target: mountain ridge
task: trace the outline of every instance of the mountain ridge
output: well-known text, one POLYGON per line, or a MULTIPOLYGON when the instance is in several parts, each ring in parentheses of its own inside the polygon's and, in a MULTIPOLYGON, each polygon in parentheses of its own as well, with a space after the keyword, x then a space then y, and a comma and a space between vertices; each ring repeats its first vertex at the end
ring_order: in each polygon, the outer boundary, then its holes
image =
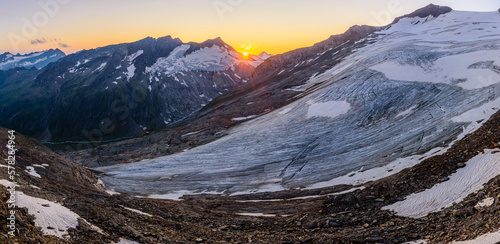
POLYGON ((42 68, 52 62, 54 62, 67 55, 59 49, 50 49, 48 50, 33 52, 21 55, 22 54, 11 54, 10 52, 6 52, 0 55, 0 70, 6 70, 14 68, 24 67, 25 68, 29 68, 34 67, 38 69, 42 68))

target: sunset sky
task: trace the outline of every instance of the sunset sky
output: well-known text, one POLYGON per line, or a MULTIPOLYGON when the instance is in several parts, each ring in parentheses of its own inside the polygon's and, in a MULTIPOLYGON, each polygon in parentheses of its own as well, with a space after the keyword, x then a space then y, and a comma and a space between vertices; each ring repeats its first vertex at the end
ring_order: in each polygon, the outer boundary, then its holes
POLYGON ((384 25, 392 21, 395 17, 406 14, 431 3, 449 6, 457 10, 482 11, 495 11, 500 8, 499 0, 437 0, 433 1, 421 0, 408 1, 398 0, 222 0, 88 0, 0 0, 0 52, 18 52, 22 53, 53 48, 59 48, 68 54, 84 49, 89 49, 112 44, 137 41, 149 36, 157 38, 168 35, 179 38, 185 42, 200 42, 220 36, 226 42, 240 51, 247 50, 251 53, 258 53, 262 51, 277 54, 298 48, 312 45, 325 39, 334 34, 340 34, 354 24, 384 25))

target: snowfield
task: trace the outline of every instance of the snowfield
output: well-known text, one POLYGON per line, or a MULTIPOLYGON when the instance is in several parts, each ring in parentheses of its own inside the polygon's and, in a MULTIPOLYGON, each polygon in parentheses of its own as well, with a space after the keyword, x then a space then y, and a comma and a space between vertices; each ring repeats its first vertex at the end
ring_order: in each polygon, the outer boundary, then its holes
MULTIPOLYGON (((204 192, 215 192, 227 194, 247 193, 299 188, 316 188, 344 184, 358 185, 390 175, 417 164, 427 157, 442 154, 454 142, 479 128, 500 106, 500 13, 496 12, 478 13, 454 11, 438 17, 404 19, 372 37, 374 42, 358 49, 355 53, 342 58, 342 62, 322 74, 316 74, 306 83, 294 90, 301 92, 306 91, 315 84, 321 83, 321 87, 285 107, 245 122, 227 131, 228 135, 214 142, 177 154, 129 164, 97 168, 107 174, 101 179, 113 190, 140 195, 174 195, 204 192)), ((404 215, 420 216, 459 200, 471 192, 458 191, 450 195, 442 195, 443 204, 433 204, 431 209, 415 211, 406 207, 397 208, 404 215)), ((488 161, 490 167, 497 167, 495 154, 486 153, 471 161, 465 169, 472 167, 480 173, 486 173, 475 163, 478 159, 488 161)), ((185 68, 178 58, 167 58, 150 67, 150 72, 159 72, 164 61, 175 67, 171 72, 185 68)), ((193 53, 200 61, 204 55, 217 55, 223 49, 211 49, 193 53)), ((460 183, 475 190, 483 184, 483 180, 460 183)), ((227 63, 215 63, 198 68, 211 69, 226 67, 227 63)), ((437 195, 448 186, 444 183, 436 191, 424 194, 437 195)), ((187 50, 185 46, 177 52, 182 53, 187 50)), ((493 175, 477 175, 486 178, 493 175)))

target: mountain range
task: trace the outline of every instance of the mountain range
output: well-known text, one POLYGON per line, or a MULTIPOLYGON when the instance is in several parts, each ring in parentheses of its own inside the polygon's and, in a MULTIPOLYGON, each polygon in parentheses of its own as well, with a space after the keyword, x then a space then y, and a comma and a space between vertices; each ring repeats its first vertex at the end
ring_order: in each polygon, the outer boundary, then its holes
POLYGON ((65 57, 67 55, 59 49, 50 49, 50 50, 39 52, 35 52, 23 55, 19 54, 12 54, 8 52, 0 55, 0 70, 6 70, 19 67, 29 68, 34 67, 38 69, 42 68, 52 62, 54 62, 61 58, 65 57))
POLYGON ((260 56, 245 57, 218 38, 201 43, 186 43, 168 36, 159 39, 148 38, 132 43, 115 45, 79 52, 60 59, 40 69, 29 69, 22 67, 0 72, 1 125, 45 141, 55 142, 74 141, 100 141, 133 136, 144 131, 163 128, 182 119, 199 110, 215 98, 235 87, 248 81, 255 68, 270 56, 264 53, 260 56))

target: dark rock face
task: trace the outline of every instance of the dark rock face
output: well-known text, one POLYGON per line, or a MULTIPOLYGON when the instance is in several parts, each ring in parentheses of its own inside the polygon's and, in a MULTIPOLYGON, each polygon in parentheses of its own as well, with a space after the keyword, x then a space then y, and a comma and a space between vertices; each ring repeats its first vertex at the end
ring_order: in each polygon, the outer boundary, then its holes
POLYGON ((23 55, 17 54, 15 55, 7 52, 0 55, 0 70, 5 70, 22 67, 27 68, 35 67, 35 68, 39 69, 66 56, 65 53, 58 49, 51 49, 46 51, 40 52, 36 52, 23 55))
POLYGON ((423 8, 417 10, 412 13, 396 18, 393 24, 404 18, 412 18, 417 17, 424 18, 428 16, 438 17, 440 15, 448 13, 452 11, 453 9, 449 7, 445 6, 440 6, 432 4, 429 5, 423 8))
POLYGON ((57 61, 40 70, 1 71, 0 75, 1 125, 46 141, 99 141, 124 137, 130 137, 147 130, 162 128, 186 117, 205 106, 214 98, 247 81, 258 63, 240 60, 237 52, 219 38, 201 43, 184 43, 168 36, 159 39, 147 38, 134 43, 114 45, 75 53, 57 61))

